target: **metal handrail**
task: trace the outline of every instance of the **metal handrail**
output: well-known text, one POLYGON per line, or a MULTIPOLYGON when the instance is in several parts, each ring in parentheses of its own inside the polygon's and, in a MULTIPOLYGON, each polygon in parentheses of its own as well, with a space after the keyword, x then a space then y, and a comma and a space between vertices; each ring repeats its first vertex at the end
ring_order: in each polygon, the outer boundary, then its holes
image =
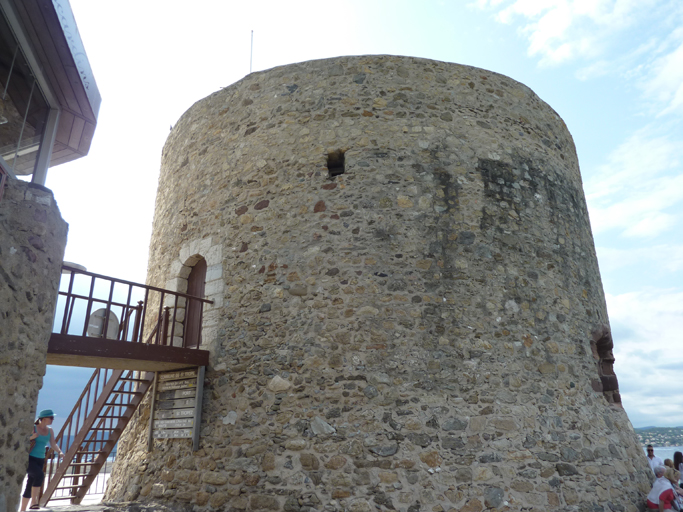
POLYGON ((45 494, 41 498, 41 503, 46 503, 51 499, 72 499, 72 503, 79 503, 114 447, 132 414, 149 388, 152 378, 152 374, 143 375, 133 371, 96 369, 77 402, 55 439, 56 443, 65 455, 64 460, 54 459, 48 454, 48 463, 45 494), (72 493, 53 498, 53 492, 71 487, 72 493), (71 480, 66 487, 58 487, 63 479, 71 480), (78 471, 69 473, 68 469, 74 462, 78 471))
MULTIPOLYGON (((63 299, 63 312, 56 325, 59 330, 52 331, 56 334, 68 335, 72 331, 77 332, 79 336, 87 336, 91 313, 97 308, 105 309, 99 334, 100 338, 160 345, 172 345, 177 331, 176 326, 180 323, 177 319, 182 300, 186 302, 185 306, 189 306, 193 301, 200 304, 199 313, 201 319, 203 314, 203 304, 213 304, 211 300, 152 286, 84 271, 64 264, 62 267, 69 280, 65 291, 59 291, 59 297, 63 299), (120 314, 121 322, 114 337, 109 331, 109 325, 112 312, 120 314), (158 310, 155 322, 151 324, 146 322, 148 309, 154 305, 158 310), (114 289, 117 284, 128 288, 125 299, 115 296, 114 289), (82 306, 85 302, 85 316, 74 315, 74 310, 77 303, 82 306), (74 287, 76 275, 86 276, 86 285, 74 287), (95 292, 95 284, 105 284, 106 292, 99 294, 95 292), (140 295, 144 295, 144 300, 135 302, 133 296, 134 289, 140 295), (79 316, 78 320, 74 321, 74 316, 79 316), (172 308, 165 304, 173 304, 172 308), (147 333, 151 328, 152 334, 147 333), (170 340, 165 339, 170 336, 170 340)), ((185 348, 199 348, 198 344, 185 348)), ((183 332, 183 338, 187 338, 187 332, 183 332)))
POLYGON ((171 291, 153 286, 134 282, 111 277, 84 271, 83 270, 66 265, 62 265, 62 269, 71 272, 85 275, 126 285, 130 285, 136 287, 145 288, 154 291, 166 293, 179 296, 180 297, 193 299, 205 303, 213 303, 212 300, 197 297, 183 293, 171 291))
MULTIPOLYGON (((89 380, 71 412, 65 421, 60 431, 55 438, 56 443, 64 454, 68 454, 74 443, 76 436, 91 413, 109 379, 113 377, 115 372, 120 374, 120 371, 99 368, 95 370, 89 380)), ((71 460, 64 459, 61 463, 57 458, 57 463, 50 457, 47 458, 50 460, 47 474, 47 483, 49 486, 50 481, 58 468, 65 464, 70 464, 71 460)))

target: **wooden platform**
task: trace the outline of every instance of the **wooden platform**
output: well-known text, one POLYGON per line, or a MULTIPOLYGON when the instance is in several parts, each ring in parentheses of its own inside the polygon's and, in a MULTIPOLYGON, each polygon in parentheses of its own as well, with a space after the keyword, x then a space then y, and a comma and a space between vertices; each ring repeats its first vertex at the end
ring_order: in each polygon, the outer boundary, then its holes
POLYGON ((165 371, 200 366, 209 366, 209 351, 198 349, 191 349, 179 347, 152 345, 122 341, 58 334, 52 333, 48 345, 47 364, 54 365, 144 371, 165 371))

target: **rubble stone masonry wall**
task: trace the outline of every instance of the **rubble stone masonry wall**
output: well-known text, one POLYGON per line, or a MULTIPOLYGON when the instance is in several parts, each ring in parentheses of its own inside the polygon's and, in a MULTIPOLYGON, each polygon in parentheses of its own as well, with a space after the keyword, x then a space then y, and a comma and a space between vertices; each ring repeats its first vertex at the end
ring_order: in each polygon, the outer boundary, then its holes
POLYGON ((507 77, 472 67, 407 57, 365 56, 306 62, 254 73, 193 105, 176 124, 164 147, 149 262, 149 284, 185 289, 191 266, 204 256, 208 264, 206 293, 215 303, 204 312, 203 343, 212 353, 205 384, 200 450, 192 453, 189 440, 157 440, 147 453, 148 409, 141 409, 122 440, 106 499, 159 500, 196 510, 375 511, 429 512, 500 510, 634 511, 643 503, 652 476, 628 418, 620 405, 614 376, 602 371, 593 333, 598 332, 605 360, 612 356, 606 309, 573 140, 561 118, 528 88, 507 77), (608 374, 613 389, 603 394, 602 374, 608 374))
POLYGON ((67 225, 61 216, 51 191, 41 186, 17 180, 9 180, 0 204, 0 512, 18 510, 21 484, 27 468, 30 436, 38 396, 46 366, 47 346, 51 330, 67 234, 67 225))

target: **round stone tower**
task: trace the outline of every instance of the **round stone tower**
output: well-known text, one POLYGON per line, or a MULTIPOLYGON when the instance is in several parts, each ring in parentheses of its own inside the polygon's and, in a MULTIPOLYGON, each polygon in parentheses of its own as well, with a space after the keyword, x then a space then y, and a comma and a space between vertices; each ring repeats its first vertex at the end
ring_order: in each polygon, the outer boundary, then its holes
POLYGON ((407 57, 363 56, 304 62, 255 73, 193 105, 176 124, 164 147, 149 262, 148 283, 184 291, 195 264, 206 263, 205 295, 215 302, 204 311, 202 343, 212 354, 205 381, 200 450, 193 453, 189 440, 157 440, 147 453, 148 409, 143 409, 120 444, 107 500, 165 500, 199 510, 369 511, 465 511, 500 510, 635 511, 649 489, 651 473, 628 418, 619 403, 606 309, 573 140, 561 118, 527 87, 507 77, 477 68, 407 57))

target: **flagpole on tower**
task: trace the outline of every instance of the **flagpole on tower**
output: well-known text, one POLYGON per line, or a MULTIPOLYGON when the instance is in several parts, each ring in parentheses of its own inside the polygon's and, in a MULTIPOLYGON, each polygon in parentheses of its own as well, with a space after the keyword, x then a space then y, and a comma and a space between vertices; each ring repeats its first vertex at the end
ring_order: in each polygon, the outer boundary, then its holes
POLYGON ((253 47, 253 30, 251 30, 251 43, 250 62, 250 75, 252 71, 253 47))

